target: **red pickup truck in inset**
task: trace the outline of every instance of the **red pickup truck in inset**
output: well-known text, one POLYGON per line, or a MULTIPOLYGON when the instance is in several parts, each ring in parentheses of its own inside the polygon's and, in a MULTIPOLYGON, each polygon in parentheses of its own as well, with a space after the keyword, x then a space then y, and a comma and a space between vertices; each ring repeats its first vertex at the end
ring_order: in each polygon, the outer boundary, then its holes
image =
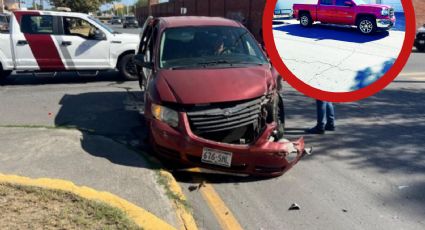
POLYGON ((311 4, 294 4, 293 6, 294 18, 300 21, 301 26, 306 27, 310 27, 315 21, 319 21, 322 23, 350 25, 355 25, 362 34, 371 34, 379 29, 390 30, 395 24, 395 17, 394 10, 391 6, 378 4, 367 4, 362 0, 318 0, 317 5, 311 4))

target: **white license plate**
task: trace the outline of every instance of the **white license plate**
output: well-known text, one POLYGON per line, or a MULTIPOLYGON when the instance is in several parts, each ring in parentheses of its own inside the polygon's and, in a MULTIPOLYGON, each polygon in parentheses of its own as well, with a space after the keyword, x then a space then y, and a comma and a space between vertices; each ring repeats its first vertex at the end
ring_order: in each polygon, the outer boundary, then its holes
POLYGON ((201 161, 204 163, 222 166, 229 167, 231 167, 232 157, 232 153, 230 152, 223 151, 214 149, 206 148, 205 149, 204 147, 201 161))
POLYGON ((425 40, 419 40, 419 44, 425 44, 425 40))

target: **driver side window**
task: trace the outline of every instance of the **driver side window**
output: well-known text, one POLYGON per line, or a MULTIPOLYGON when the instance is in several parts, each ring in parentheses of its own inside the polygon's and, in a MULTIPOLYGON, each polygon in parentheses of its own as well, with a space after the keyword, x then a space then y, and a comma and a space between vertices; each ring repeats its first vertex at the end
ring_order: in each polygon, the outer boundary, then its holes
POLYGON ((77 36, 79 36, 88 39, 92 39, 95 35, 97 28, 86 21, 80 18, 64 17, 63 20, 64 35, 77 36))

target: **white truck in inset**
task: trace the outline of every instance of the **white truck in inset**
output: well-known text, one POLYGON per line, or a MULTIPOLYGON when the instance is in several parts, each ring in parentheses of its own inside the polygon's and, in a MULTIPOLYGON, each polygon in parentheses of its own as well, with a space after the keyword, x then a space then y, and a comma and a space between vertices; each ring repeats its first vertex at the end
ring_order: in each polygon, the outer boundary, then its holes
POLYGON ((75 71, 82 75, 97 75, 98 71, 118 69, 125 80, 137 80, 135 65, 132 60, 139 41, 139 35, 117 33, 96 19, 88 15, 79 13, 39 11, 16 11, 10 16, 9 33, 0 33, 0 79, 7 77, 15 70, 19 72, 52 72, 75 71))

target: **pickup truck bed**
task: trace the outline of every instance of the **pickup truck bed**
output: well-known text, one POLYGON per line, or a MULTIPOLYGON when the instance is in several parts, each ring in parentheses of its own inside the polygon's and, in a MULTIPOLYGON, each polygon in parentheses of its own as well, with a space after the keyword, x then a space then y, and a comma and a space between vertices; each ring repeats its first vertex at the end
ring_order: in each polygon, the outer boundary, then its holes
POLYGON ((391 6, 376 4, 366 4, 361 0, 318 0, 318 4, 294 4, 293 7, 294 17, 300 21, 301 26, 306 27, 310 27, 314 22, 318 22, 331 24, 354 25, 358 28, 361 33, 366 34, 371 34, 380 29, 389 30, 395 25, 395 19, 394 10, 391 6))

